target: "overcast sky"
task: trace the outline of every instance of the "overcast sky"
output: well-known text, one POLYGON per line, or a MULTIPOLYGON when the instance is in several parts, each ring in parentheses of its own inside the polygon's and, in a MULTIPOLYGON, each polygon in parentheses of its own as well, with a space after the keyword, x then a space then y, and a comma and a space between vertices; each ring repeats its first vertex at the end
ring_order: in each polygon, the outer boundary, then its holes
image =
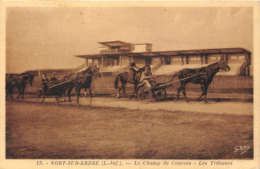
POLYGON ((42 8, 14 7, 7 9, 6 32, 6 42, 7 72, 21 72, 31 69, 60 68, 74 68, 83 64, 85 60, 74 57, 74 55, 87 54, 97 54, 99 45, 98 42, 107 41, 120 40, 133 43, 153 43, 153 51, 180 50, 218 48, 241 47, 253 51, 253 14, 252 8, 209 8, 151 7, 134 7, 72 8, 42 8))

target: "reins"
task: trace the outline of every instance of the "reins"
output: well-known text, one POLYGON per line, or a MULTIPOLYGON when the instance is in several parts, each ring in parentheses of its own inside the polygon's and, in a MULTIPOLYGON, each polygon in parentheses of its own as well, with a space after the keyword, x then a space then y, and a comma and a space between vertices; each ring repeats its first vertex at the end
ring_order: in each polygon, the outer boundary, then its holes
MULTIPOLYGON (((63 82, 50 86, 48 89, 53 88, 60 85, 70 82, 80 79, 85 79, 82 77, 76 77, 76 78, 63 82)), ((92 77, 97 75, 93 75, 89 74, 88 76, 87 74, 87 77, 91 76, 92 77)))
POLYGON ((204 75, 207 73, 197 73, 199 74, 195 75, 184 78, 173 81, 167 82, 169 83, 162 84, 158 86, 155 87, 161 87, 165 86, 172 85, 175 83, 188 79, 195 77, 202 76, 200 75, 204 75))
POLYGON ((76 78, 74 78, 74 79, 63 82, 59 83, 48 88, 49 89, 60 85, 73 81, 78 79, 76 78))

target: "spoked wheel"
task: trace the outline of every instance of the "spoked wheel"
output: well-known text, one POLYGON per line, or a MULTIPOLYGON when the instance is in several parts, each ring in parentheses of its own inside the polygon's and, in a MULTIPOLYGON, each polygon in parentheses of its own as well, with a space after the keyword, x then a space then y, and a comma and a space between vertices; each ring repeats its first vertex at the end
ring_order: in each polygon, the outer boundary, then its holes
POLYGON ((145 86, 141 86, 138 90, 137 93, 138 99, 142 101, 147 102, 151 101, 152 97, 152 93, 149 88, 145 86))
POLYGON ((165 100, 166 96, 166 90, 164 89, 159 89, 161 90, 157 90, 153 92, 154 97, 156 101, 160 101, 165 100))
POLYGON ((36 93, 38 99, 38 103, 43 103, 43 102, 45 98, 44 91, 42 90, 38 90, 36 93))

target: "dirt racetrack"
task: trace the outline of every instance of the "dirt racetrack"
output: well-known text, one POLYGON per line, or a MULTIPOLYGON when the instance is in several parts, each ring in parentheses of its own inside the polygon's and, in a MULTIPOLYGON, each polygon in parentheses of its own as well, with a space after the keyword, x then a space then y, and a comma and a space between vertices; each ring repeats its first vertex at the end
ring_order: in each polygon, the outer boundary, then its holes
MULTIPOLYGON (((206 113, 222 114, 245 115, 253 115, 253 103, 250 101, 245 101, 246 100, 250 100, 250 96, 239 94, 239 96, 243 101, 235 101, 238 95, 230 95, 226 98, 223 97, 223 94, 221 94, 221 98, 218 94, 211 94, 208 100, 207 104, 202 101, 201 102, 195 101, 191 101, 187 102, 183 100, 179 100, 176 104, 172 97, 168 97, 167 100, 158 102, 153 99, 149 102, 144 102, 140 101, 136 98, 131 99, 127 98, 122 98, 118 99, 114 97, 108 97, 110 96, 102 97, 80 97, 80 105, 89 106, 120 108, 123 108, 135 110, 139 109, 144 110, 155 110, 178 111, 186 111, 206 113), (215 99, 220 98, 222 99, 215 99)), ((56 103, 62 105, 76 105, 76 97, 72 97, 72 103, 66 102, 59 102, 57 103, 55 98, 47 98, 43 101, 46 103, 56 103)), ((39 102, 42 100, 36 98, 33 96, 26 96, 29 97, 24 100, 30 102, 39 102)), ((61 101, 64 99, 62 97, 61 101)))
POLYGON ((44 159, 154 159, 246 159, 253 157, 253 104, 250 102, 211 102, 208 104, 193 102, 189 104, 181 101, 175 104, 170 101, 154 103, 141 103, 135 100, 121 99, 93 97, 95 98, 81 98, 81 106, 74 103, 55 103, 53 98, 47 98, 46 103, 40 104, 35 102, 35 98, 26 98, 24 102, 16 101, 10 102, 9 100, 6 105, 6 157, 9 159, 35 159, 39 158, 44 159), (246 152, 236 151, 237 146, 247 146, 250 148, 246 152))

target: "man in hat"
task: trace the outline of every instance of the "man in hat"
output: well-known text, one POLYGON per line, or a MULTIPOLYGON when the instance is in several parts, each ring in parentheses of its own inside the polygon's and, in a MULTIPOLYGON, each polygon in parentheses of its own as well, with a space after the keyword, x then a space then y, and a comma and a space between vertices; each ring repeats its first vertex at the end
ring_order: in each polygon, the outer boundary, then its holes
POLYGON ((41 84, 42 88, 44 91, 45 93, 47 91, 48 87, 48 83, 49 81, 46 74, 47 73, 43 73, 42 75, 41 84))
POLYGON ((55 74, 53 74, 51 79, 50 80, 52 84, 57 84, 58 83, 58 79, 55 77, 55 74))
POLYGON ((151 88, 150 78, 151 79, 152 78, 152 74, 151 70, 150 65, 145 65, 145 69, 143 73, 142 71, 141 80, 140 78, 140 83, 143 84, 149 88, 151 88))
POLYGON ((139 71, 139 67, 136 66, 135 61, 133 57, 130 57, 130 65, 129 78, 127 78, 131 81, 132 79, 134 83, 135 80, 135 76, 137 71, 139 71))

